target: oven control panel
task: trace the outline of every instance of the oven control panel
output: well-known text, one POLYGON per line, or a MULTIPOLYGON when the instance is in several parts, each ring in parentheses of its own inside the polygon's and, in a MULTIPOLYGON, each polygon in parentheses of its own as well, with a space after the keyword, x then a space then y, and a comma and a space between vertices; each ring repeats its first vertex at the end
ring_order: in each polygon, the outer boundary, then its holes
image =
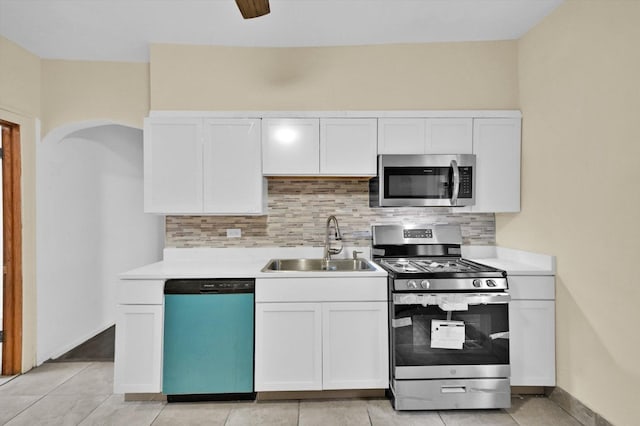
POLYGON ((434 279, 416 278, 414 279, 397 279, 393 280, 394 291, 421 291, 425 290, 436 291, 451 291, 449 290, 462 291, 466 290, 471 291, 485 290, 483 291, 504 290, 508 288, 507 278, 440 278, 434 279))

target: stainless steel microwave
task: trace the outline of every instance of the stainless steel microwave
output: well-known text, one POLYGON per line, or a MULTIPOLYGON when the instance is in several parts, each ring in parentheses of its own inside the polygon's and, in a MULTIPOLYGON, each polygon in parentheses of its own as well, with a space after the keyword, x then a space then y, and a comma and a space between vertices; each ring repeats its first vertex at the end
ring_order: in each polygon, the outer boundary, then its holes
POLYGON ((453 207, 474 205, 475 199, 475 171, 476 159, 475 155, 469 154, 452 155, 446 154, 430 154, 425 155, 378 155, 378 175, 370 181, 370 207, 445 206, 453 207))

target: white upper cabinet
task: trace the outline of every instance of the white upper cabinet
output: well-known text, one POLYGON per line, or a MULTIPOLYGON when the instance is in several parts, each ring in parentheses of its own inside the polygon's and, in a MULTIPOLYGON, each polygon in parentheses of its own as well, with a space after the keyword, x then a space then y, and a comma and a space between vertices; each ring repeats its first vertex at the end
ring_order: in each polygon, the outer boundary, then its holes
POLYGON ((202 193, 203 185, 202 177, 203 167, 201 150, 203 128, 201 119, 176 118, 171 120, 163 119, 146 119, 144 126, 144 196, 145 212, 154 213, 202 213, 203 203, 202 193))
POLYGON ((352 118, 344 119, 339 118, 335 119, 320 119, 320 174, 324 175, 357 176, 374 176, 377 171, 376 161, 377 151, 377 120, 352 118))
POLYGON ((218 119, 155 117, 145 120, 144 144, 145 212, 165 214, 203 214, 208 215, 265 214, 265 203, 264 182, 261 169, 260 119, 218 119))
POLYGON ((424 154, 425 148, 425 120, 418 118, 380 118, 378 121, 378 154, 424 154))
POLYGON ((260 214, 264 212, 264 186, 261 168, 261 128, 259 119, 207 119, 205 122, 203 154, 204 158, 204 211, 220 214, 260 214))
POLYGON ((470 154, 473 150, 472 146, 473 142, 472 133, 472 118, 379 118, 378 123, 378 154, 470 154))
POLYGON ((376 130, 377 119, 339 118, 292 118, 288 119, 263 119, 263 175, 282 176, 371 176, 376 174, 377 137, 376 130))
POLYGON ((473 141, 472 134, 473 127, 471 118, 435 118, 426 120, 426 143, 425 154, 471 154, 473 149, 472 146, 473 141))
POLYGON ((476 164, 475 179, 476 185, 475 194, 476 204, 471 208, 471 212, 520 212, 520 172, 521 150, 521 118, 479 118, 474 120, 473 129, 473 152, 476 156, 476 164))
POLYGON ((309 119, 293 118, 291 119, 262 119, 263 147, 263 153, 262 170, 264 175, 319 175, 319 119, 309 119))

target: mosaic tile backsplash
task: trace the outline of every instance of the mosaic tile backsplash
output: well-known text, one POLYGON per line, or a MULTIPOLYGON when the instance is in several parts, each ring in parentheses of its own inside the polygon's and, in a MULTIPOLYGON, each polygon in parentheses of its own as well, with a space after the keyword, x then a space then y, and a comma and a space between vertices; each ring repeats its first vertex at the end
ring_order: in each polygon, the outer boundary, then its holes
POLYGON ((337 217, 345 246, 370 246, 369 230, 372 224, 413 223, 453 223, 461 225, 464 244, 483 245, 495 245, 495 215, 490 213, 452 213, 450 208, 369 208, 368 180, 363 178, 299 179, 270 178, 268 182, 268 216, 166 216, 166 247, 188 248, 193 247, 267 247, 323 246, 326 220, 331 214, 337 217), (243 235, 239 238, 227 238, 226 233, 227 228, 240 228, 243 235))

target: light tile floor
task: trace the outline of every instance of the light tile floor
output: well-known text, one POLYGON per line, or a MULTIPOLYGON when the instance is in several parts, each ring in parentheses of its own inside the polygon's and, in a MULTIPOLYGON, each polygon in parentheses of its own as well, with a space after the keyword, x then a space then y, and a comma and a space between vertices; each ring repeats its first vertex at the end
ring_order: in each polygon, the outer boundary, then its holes
POLYGON ((0 386, 0 424, 15 425, 154 425, 225 425, 229 426, 248 425, 350 425, 371 425, 470 426, 474 425, 579 426, 577 421, 551 401, 543 397, 514 397, 509 410, 482 410, 395 412, 386 399, 358 400, 204 403, 126 402, 121 394, 113 394, 113 363, 74 362, 70 363, 47 363, 0 386))

